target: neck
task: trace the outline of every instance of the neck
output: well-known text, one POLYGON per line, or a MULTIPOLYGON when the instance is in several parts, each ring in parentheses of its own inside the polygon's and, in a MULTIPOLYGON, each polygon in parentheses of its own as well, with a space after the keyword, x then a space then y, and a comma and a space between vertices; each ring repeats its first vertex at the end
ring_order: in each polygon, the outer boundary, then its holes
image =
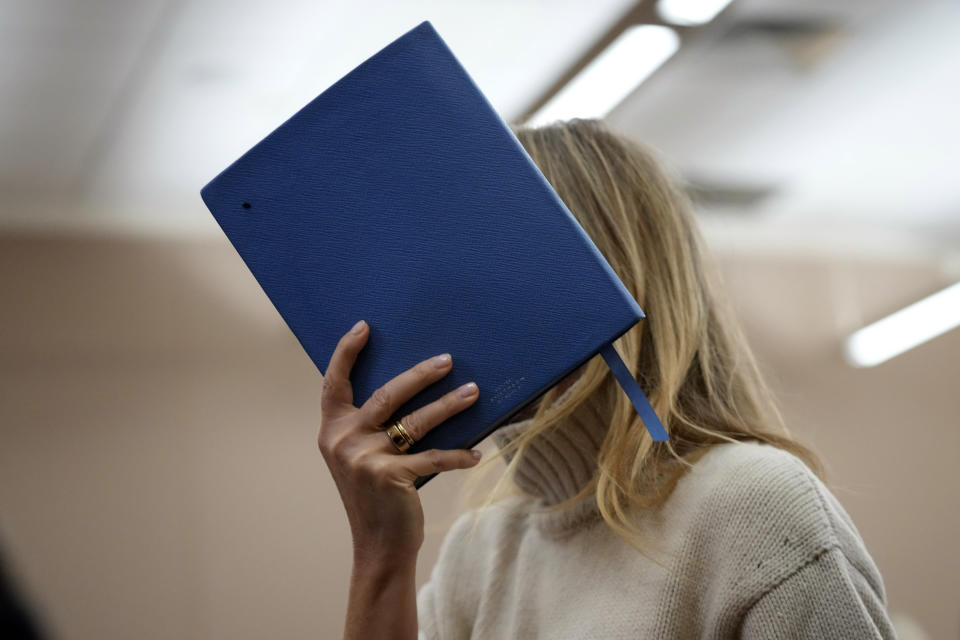
MULTIPOLYGON (((597 415, 588 402, 582 405, 560 423, 535 437, 519 461, 514 477, 516 485, 539 506, 546 507, 556 505, 577 495, 596 475, 597 457, 608 428, 603 418, 597 415)), ((594 494, 590 493, 584 498, 560 510, 536 513, 535 520, 541 528, 557 531, 569 530, 595 518, 598 514, 594 494)), ((494 440, 501 449, 532 425, 532 417, 505 425, 494 432, 494 440)), ((573 390, 571 385, 553 403, 559 403, 567 399, 573 390)), ((508 461, 513 454, 507 454, 508 461)))

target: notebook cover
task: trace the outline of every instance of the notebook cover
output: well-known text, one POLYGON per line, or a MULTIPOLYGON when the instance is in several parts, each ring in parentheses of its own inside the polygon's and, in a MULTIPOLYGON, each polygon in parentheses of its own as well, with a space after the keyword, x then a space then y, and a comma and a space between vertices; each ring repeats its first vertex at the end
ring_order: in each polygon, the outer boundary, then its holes
POLYGON ((644 317, 638 304, 429 21, 424 21, 386 46, 312 100, 208 183, 201 191, 203 201, 315 365, 323 372, 339 339, 360 318, 370 324, 370 336, 350 376, 358 407, 381 385, 423 359, 448 351, 454 357, 451 372, 400 406, 394 417, 400 418, 470 380, 478 382, 479 400, 431 431, 409 450, 472 447, 644 317))

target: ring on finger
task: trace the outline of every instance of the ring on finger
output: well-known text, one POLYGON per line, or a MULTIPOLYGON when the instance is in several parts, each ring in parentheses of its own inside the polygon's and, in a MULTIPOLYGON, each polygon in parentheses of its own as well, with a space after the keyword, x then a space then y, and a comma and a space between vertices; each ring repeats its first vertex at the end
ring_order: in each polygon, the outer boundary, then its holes
POLYGON ((405 452, 416 442, 409 433, 400 420, 394 420, 387 428, 385 432, 390 440, 401 453, 405 452))

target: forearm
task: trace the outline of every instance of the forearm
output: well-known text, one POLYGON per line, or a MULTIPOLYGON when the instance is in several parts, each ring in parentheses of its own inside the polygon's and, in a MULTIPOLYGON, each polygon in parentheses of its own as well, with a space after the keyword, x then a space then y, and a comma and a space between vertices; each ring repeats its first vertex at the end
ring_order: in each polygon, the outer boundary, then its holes
POLYGON ((416 560, 423 541, 424 518, 419 496, 414 484, 417 477, 476 466, 481 452, 462 449, 435 449, 406 454, 406 448, 450 416, 471 406, 479 396, 476 383, 467 383, 403 418, 409 431, 401 447, 382 427, 410 397, 446 375, 453 363, 450 354, 442 354, 416 364, 377 389, 359 408, 354 406, 349 374, 370 332, 362 320, 340 339, 324 374, 321 395, 321 420, 318 445, 343 501, 354 540, 354 556, 344 633, 345 640, 416 640, 419 632, 417 615, 416 560))
POLYGON ((344 636, 346 640, 358 640, 372 638, 388 640, 414 640, 418 637, 415 577, 416 573, 416 554, 405 554, 400 558, 380 558, 355 554, 351 579, 344 636))

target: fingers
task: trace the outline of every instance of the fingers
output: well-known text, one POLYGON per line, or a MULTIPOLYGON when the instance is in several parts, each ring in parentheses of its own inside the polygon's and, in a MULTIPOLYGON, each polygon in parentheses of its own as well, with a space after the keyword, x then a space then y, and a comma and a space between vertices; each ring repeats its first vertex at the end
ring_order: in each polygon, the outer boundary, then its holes
POLYGON ((479 397, 477 385, 473 382, 468 382, 425 406, 402 418, 401 422, 412 438, 416 441, 424 437, 429 431, 455 414, 474 404, 479 397))
POLYGON ((408 369, 378 388, 374 392, 360 408, 364 421, 373 428, 377 428, 391 416, 396 410, 400 406, 421 390, 445 375, 450 370, 452 362, 449 354, 443 354, 421 362, 408 369))
POLYGON ((365 321, 361 320, 347 333, 341 337, 331 357, 322 381, 321 402, 322 408, 328 411, 344 406, 353 406, 353 394, 349 376, 359 353, 365 345, 369 335, 368 326, 365 321))
POLYGON ((455 449, 448 450, 432 449, 424 452, 402 456, 394 456, 408 471, 416 476, 424 476, 451 470, 471 468, 476 465, 482 456, 479 450, 455 449))

